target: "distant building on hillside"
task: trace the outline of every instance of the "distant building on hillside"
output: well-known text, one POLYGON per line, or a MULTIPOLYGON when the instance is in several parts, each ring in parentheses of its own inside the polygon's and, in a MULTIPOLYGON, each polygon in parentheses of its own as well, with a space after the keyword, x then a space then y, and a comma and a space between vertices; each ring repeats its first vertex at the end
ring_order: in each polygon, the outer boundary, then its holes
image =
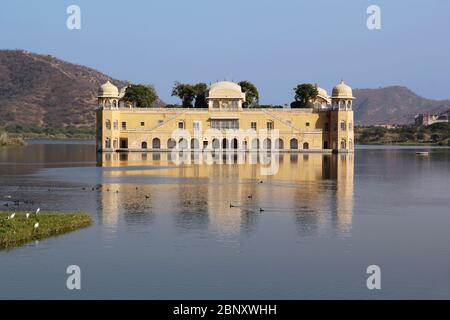
POLYGON ((437 115, 423 114, 419 114, 415 116, 415 124, 418 125, 422 125, 426 126, 431 125, 437 123, 449 123, 449 114, 447 113, 445 114, 437 115))

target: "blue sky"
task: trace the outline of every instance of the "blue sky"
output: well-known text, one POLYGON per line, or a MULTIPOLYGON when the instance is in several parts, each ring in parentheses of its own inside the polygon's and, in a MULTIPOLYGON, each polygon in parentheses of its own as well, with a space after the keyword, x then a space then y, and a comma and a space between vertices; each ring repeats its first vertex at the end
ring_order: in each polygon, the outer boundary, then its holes
POLYGON ((262 103, 289 103, 293 97, 292 89, 297 83, 316 82, 329 91, 342 77, 354 88, 374 88, 396 84, 407 86, 420 95, 430 98, 450 99, 450 0, 318 0, 312 1, 290 0, 149 0, 145 1, 81 0, 44 0, 40 1, 2 0, 0 11, 0 49, 23 49, 39 53, 50 54, 67 61, 92 67, 113 77, 133 82, 154 84, 164 101, 173 102, 178 101, 170 96, 171 88, 175 80, 186 82, 208 82, 225 79, 237 81, 247 79, 255 83, 259 89, 262 103), (372 4, 380 5, 382 30, 371 31, 366 28, 367 7, 372 4), (66 29, 67 8, 71 3, 81 7, 81 30, 66 29))

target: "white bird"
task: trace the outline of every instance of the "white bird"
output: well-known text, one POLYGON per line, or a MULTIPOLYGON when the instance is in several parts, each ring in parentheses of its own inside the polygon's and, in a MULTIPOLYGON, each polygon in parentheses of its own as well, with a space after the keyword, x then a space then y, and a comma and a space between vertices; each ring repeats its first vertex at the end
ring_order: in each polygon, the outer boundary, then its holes
POLYGON ((39 222, 36 222, 34 225, 34 229, 38 229, 39 227, 39 222))
POLYGON ((40 208, 36 209, 35 215, 36 213, 37 215, 40 211, 40 208))
POLYGON ((30 214, 28 213, 26 213, 26 219, 29 219, 30 214))
POLYGON ((9 218, 10 219, 14 219, 15 215, 15 213, 14 213, 10 215, 9 218))

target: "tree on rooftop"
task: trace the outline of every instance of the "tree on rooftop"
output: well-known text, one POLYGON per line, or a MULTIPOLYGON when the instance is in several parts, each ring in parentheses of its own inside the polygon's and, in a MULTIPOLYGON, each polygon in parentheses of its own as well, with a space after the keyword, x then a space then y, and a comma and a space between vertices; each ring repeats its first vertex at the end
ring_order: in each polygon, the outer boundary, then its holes
POLYGON ((196 92, 195 91, 194 86, 193 86, 189 84, 184 84, 176 81, 172 91, 172 96, 176 96, 180 98, 182 101, 182 106, 188 108, 194 107, 193 106, 193 102, 196 96, 196 92))
POLYGON ((295 96, 295 101, 291 106, 291 107, 296 108, 307 108, 311 106, 311 102, 315 100, 317 97, 318 93, 317 89, 314 85, 307 83, 303 83, 305 84, 301 84, 294 88, 295 96))
POLYGON ((195 108, 207 108, 208 106, 207 102, 206 101, 206 93, 208 88, 207 84, 203 83, 197 83, 197 84, 193 86, 195 97, 195 108))
POLYGON ((246 101, 243 106, 244 107, 252 107, 259 104, 259 93, 255 85, 249 81, 244 80, 238 83, 241 87, 243 92, 246 94, 246 101))
POLYGON ((136 107, 141 108, 147 108, 152 107, 153 103, 158 99, 158 96, 155 89, 152 85, 143 85, 140 84, 136 85, 129 85, 126 90, 123 99, 129 102, 135 103, 136 107))

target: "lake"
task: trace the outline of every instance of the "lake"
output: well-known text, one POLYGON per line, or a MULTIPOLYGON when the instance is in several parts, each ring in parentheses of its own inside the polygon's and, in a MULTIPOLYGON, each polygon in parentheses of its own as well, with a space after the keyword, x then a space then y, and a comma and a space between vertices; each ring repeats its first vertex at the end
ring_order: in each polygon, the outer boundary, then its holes
POLYGON ((195 154, 182 164, 169 153, 97 154, 92 142, 30 141, 26 147, 0 147, 0 203, 5 211, 33 210, 38 207, 45 211, 89 212, 95 221, 91 227, 65 235, 36 242, 8 251, 0 251, 0 298, 63 298, 235 299, 380 298, 450 298, 450 148, 359 146, 354 154, 276 154, 278 167, 274 175, 264 175, 262 159, 240 154, 222 155, 218 164, 207 157, 200 162, 195 154), (66 288, 66 267, 78 264, 82 275, 82 290, 72 292, 66 288), (377 264, 381 269, 381 290, 368 290, 366 268, 377 264), (17 207, 6 198, 35 201, 33 205, 20 203, 17 207), (429 156, 416 155, 417 150, 431 151, 429 156))

